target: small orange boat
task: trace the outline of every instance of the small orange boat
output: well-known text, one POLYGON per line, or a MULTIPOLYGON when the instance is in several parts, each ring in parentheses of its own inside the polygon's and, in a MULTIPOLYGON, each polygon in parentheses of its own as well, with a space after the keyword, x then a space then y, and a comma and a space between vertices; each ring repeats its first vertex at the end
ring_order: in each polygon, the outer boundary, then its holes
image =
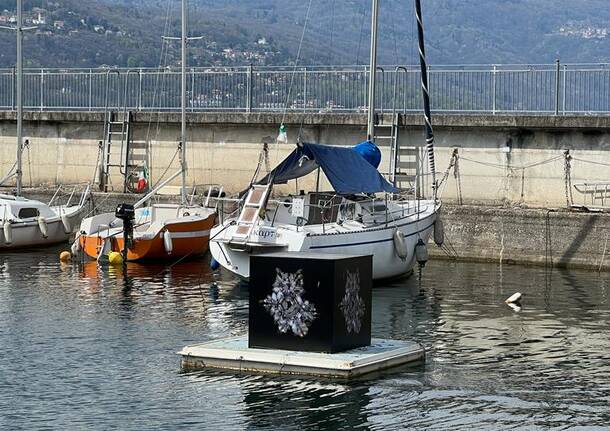
MULTIPOLYGON (((138 208, 135 213, 132 244, 127 250, 127 260, 136 261, 153 259, 176 258, 199 255, 207 252, 210 233, 211 228, 215 225, 216 214, 214 209, 201 206, 166 204, 156 204, 149 207, 138 208)), ((122 252, 124 247, 123 226, 123 220, 116 217, 114 213, 106 213, 87 218, 82 221, 79 233, 77 237, 77 245, 91 258, 98 259, 112 251, 122 252)))

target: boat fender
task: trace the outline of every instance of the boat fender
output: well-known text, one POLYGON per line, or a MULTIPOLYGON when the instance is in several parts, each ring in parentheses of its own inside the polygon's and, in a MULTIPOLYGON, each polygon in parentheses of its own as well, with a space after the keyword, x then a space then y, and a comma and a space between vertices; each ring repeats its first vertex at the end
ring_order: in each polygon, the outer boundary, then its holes
POLYGON ((415 247, 415 251, 416 259, 420 267, 424 267, 426 263, 428 260, 428 252, 427 247, 423 240, 420 237, 415 247))
POLYGON ((64 230, 65 234, 70 234, 72 231, 70 220, 68 216, 64 214, 64 215, 61 216, 61 220, 64 230))
POLYGON ((79 253, 80 249, 80 236, 77 236, 72 244, 71 248, 71 252, 73 256, 75 256, 79 253))
POLYGON ((12 225, 10 221, 6 221, 3 226, 4 239, 4 243, 8 245, 12 243, 12 225))
POLYGON ((171 234, 168 230, 164 230, 163 233, 163 241, 165 250, 167 254, 171 254, 173 250, 173 245, 172 241, 171 234))
POLYGON ((439 215, 439 217, 435 220, 434 227, 433 238, 436 245, 440 247, 444 244, 444 226, 442 220, 439 215))
POLYGON ((219 262, 214 258, 212 257, 210 260, 210 268, 214 271, 216 271, 220 266, 219 262))
POLYGON ((40 231, 44 239, 45 237, 45 240, 48 236, 48 228, 46 220, 44 217, 38 217, 38 223, 40 231))
POLYGON ((396 251, 397 256, 404 260, 408 254, 406 243, 403 232, 398 229, 396 229, 393 236, 394 247, 395 253, 396 251))

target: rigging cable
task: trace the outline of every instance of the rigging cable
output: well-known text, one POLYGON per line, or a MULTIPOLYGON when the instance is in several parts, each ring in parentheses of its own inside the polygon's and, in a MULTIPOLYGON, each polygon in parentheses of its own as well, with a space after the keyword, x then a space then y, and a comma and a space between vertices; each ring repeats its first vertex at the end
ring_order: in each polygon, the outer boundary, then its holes
POLYGON ((284 121, 291 95, 294 82, 294 79, 300 58, 303 42, 309 20, 312 2, 314 0, 309 0, 306 15, 300 40, 295 60, 288 90, 286 98, 285 106, 283 111, 281 124, 283 125, 284 121))

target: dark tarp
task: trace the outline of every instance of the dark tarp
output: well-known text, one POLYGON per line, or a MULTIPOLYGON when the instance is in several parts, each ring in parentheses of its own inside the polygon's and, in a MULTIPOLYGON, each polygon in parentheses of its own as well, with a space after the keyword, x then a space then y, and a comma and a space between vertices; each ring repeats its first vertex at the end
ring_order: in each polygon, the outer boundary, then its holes
POLYGON ((369 162, 351 148, 305 143, 296 149, 266 177, 258 183, 268 183, 270 178, 273 183, 285 183, 289 180, 303 177, 320 167, 337 193, 342 194, 365 193, 385 192, 394 193, 398 192, 369 162))

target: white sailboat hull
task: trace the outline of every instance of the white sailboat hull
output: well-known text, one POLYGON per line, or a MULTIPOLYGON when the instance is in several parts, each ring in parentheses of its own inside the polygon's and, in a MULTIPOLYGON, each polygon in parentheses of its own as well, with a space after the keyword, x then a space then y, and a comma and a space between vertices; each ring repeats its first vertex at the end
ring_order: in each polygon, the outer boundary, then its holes
POLYGON ((403 218, 384 225, 351 231, 338 229, 324 233, 313 233, 303 229, 299 232, 278 227, 279 240, 277 244, 271 245, 246 247, 244 250, 234 247, 229 240, 235 227, 228 226, 229 221, 213 229, 211 234, 210 249, 213 257, 223 267, 243 279, 249 279, 249 255, 277 251, 337 253, 352 255, 373 255, 373 276, 374 280, 397 277, 411 272, 416 264, 415 247, 420 237, 426 244, 433 231, 438 209, 432 204, 431 209, 417 215, 403 218), (399 257, 395 247, 394 236, 397 229, 403 233, 407 254, 404 259, 399 257))
POLYGON ((0 250, 50 245, 68 241, 70 236, 79 225, 82 218, 85 214, 85 199, 78 205, 67 207, 63 206, 55 207, 50 207, 38 201, 21 198, 0 198, 0 236, 0 250), (39 210, 40 216, 21 219, 12 212, 16 212, 21 208, 34 208, 39 210), (42 223, 39 218, 43 219, 42 223))

